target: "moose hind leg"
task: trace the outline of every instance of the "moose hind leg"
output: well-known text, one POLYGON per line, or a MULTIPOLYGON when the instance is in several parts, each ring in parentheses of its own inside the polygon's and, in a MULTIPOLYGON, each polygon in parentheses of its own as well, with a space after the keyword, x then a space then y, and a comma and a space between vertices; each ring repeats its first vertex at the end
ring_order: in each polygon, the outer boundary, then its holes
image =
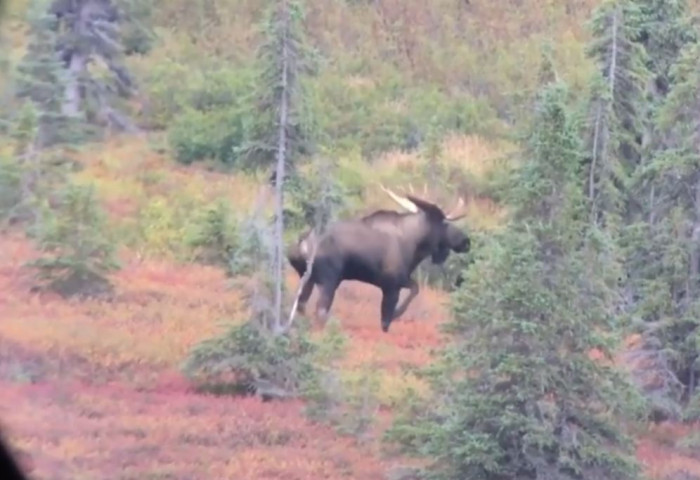
POLYGON ((318 321, 325 325, 329 315, 330 311, 338 285, 338 282, 334 282, 330 283, 324 283, 319 285, 320 295, 316 307, 316 316, 318 321))
POLYGON ((391 323, 394 317, 394 313, 399 299, 400 288, 394 289, 384 289, 381 305, 381 327, 383 332, 388 332, 391 323))
POLYGON ((419 293, 419 287, 418 283, 414 280, 410 279, 408 283, 402 287, 410 290, 409 294, 403 301, 400 306, 397 307, 394 314, 393 319, 396 319, 403 315, 407 309, 408 306, 412 301, 419 293))
POLYGON ((309 278, 308 280, 302 288, 299 294, 297 309, 297 311, 303 314, 305 313, 306 305, 313 291, 315 285, 312 279, 309 278))

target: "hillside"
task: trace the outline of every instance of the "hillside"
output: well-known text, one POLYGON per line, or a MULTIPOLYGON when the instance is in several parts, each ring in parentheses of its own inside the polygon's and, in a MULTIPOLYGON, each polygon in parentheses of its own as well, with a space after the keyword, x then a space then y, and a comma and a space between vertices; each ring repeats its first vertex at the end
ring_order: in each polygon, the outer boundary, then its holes
MULTIPOLYGON (((424 287, 403 318, 392 326, 391 336, 381 333, 377 318, 378 292, 374 288, 352 282, 340 287, 333 313, 349 338, 348 353, 342 364, 343 375, 355 379, 371 371, 379 387, 368 407, 377 409, 374 426, 359 438, 340 434, 332 428, 306 419, 301 402, 262 403, 258 397, 234 399, 197 393, 178 370, 187 350, 199 341, 220 333, 226 324, 241 318, 245 306, 220 269, 146 257, 141 253, 124 250, 120 256, 124 267, 114 275, 115 293, 109 300, 66 301, 54 294, 32 294, 32 276, 22 265, 37 255, 31 243, 18 234, 4 234, 0 249, 0 288, 5 293, 0 300, 3 316, 0 343, 0 416, 7 434, 36 478, 103 478, 119 471, 119 478, 235 478, 258 479, 295 478, 385 478, 386 472, 406 464, 404 459, 382 455, 379 440, 382 426, 406 387, 421 387, 412 374, 401 370, 404 365, 426 365, 433 349, 442 342, 437 326, 447 317, 446 294, 424 287)), ((700 460, 676 445, 693 431, 669 422, 641 433, 637 450, 651 477, 660 479, 679 470, 700 473, 700 460)), ((121 155, 120 171, 129 171, 129 159, 139 158, 136 141, 112 145, 107 155, 121 155)), ((212 185, 230 183, 228 176, 202 172, 212 185)), ((166 179, 176 184, 183 171, 173 167, 162 171, 166 179)), ((128 219, 128 211, 110 207, 108 198, 105 203, 116 218, 128 219)), ((139 181, 127 173, 121 173, 120 184, 139 181)), ((298 279, 289 271, 287 284, 294 289, 298 279)))
MULTIPOLYGON (((139 86, 132 97, 118 103, 138 127, 137 133, 111 133, 75 148, 58 149, 56 165, 67 160, 70 185, 93 186, 107 225, 100 234, 116 247, 119 268, 109 275, 111 294, 96 298, 65 298, 54 292, 38 290, 29 262, 42 256, 34 232, 19 221, 0 225, 0 423, 22 462, 36 479, 189 479, 198 478, 275 479, 408 479, 405 468, 420 461, 385 449, 381 437, 410 391, 427 393, 427 386, 409 367, 430 366, 434 351, 447 343, 441 327, 452 319, 451 294, 432 278, 434 271, 420 267, 421 292, 387 335, 379 328, 380 290, 357 282, 343 282, 336 295, 331 318, 348 343, 336 371, 349 399, 334 424, 311 419, 312 403, 297 399, 266 402, 259 397, 204 394, 182 372, 182 364, 196 345, 250 319, 248 283, 262 268, 231 278, 225 266, 201 260, 213 242, 199 244, 208 221, 217 222, 221 206, 236 233, 244 231, 246 214, 257 206, 268 170, 248 172, 237 149, 256 124, 249 113, 260 68, 256 61, 264 2, 245 0, 133 0, 147 11, 154 41, 145 53, 126 56, 123 62, 139 86)), ((587 22, 599 1, 486 0, 380 1, 321 0, 306 3, 306 35, 313 46, 317 72, 306 81, 305 119, 317 142, 302 164, 313 188, 328 184, 342 193, 334 214, 341 218, 396 206, 379 188, 380 181, 398 188, 430 179, 440 186, 431 190, 445 204, 459 194, 469 200, 462 224, 477 237, 502 228, 508 215, 497 191, 501 174, 514 165, 520 134, 531 117, 545 58, 550 58, 557 78, 565 81, 575 101, 587 98, 595 65, 585 54, 590 37, 587 22), (334 166, 332 179, 312 170, 330 159, 334 166)), ((647 477, 656 480, 700 477, 700 456, 691 447, 700 434, 700 425, 675 419, 634 427, 635 453, 647 477)), ((2 118, 11 117, 23 103, 13 92, 13 79, 30 42, 27 14, 31 0, 11 1, 1 36, 3 72, 0 76, 2 118)), ((10 178, 24 125, 21 117, 14 127, 1 129, 0 174, 10 178)), ((298 216, 315 192, 289 195, 287 207, 298 216)), ((331 329, 312 328, 310 336, 324 346, 331 329)), ((299 278, 287 267, 286 286, 294 293, 299 278)), ((296 216, 286 235, 289 242, 302 228, 296 216)), ((54 186, 48 179, 46 206, 51 204, 54 186)), ((452 256, 447 270, 464 266, 452 256)), ((700 1, 692 1, 691 10, 700 13, 700 1)))
MULTIPOLYGON (((2 243, 2 289, 10 295, 3 296, 2 361, 2 421, 14 445, 29 455, 36 478, 103 477, 119 472, 120 478, 280 478, 383 478, 384 469, 393 463, 373 454, 372 443, 362 445, 306 420, 297 402, 263 403, 257 398, 235 400, 196 394, 176 370, 187 349, 194 343, 219 331, 218 320, 235 317, 241 307, 236 293, 227 289, 224 277, 213 269, 126 258, 128 263, 116 278, 117 294, 110 302, 67 303, 55 297, 31 295, 20 265, 33 255, 25 240, 5 237, 2 243)), ((396 387, 411 381, 397 369, 400 363, 424 363, 430 347, 438 343, 435 320, 443 315, 438 294, 428 291, 412 308, 392 339, 378 335, 374 314, 377 295, 369 289, 348 284, 339 295, 337 314, 344 318, 343 326, 353 338, 345 369, 349 376, 364 366, 377 370, 382 379, 381 406, 390 409, 396 387)))

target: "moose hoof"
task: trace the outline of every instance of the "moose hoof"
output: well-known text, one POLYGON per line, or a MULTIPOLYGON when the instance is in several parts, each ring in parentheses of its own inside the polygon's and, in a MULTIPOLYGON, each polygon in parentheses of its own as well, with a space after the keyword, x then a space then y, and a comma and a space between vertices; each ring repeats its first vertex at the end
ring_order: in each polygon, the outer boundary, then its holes
POLYGON ((328 320, 329 312, 325 309, 321 309, 317 311, 315 318, 315 322, 318 327, 324 327, 328 320))

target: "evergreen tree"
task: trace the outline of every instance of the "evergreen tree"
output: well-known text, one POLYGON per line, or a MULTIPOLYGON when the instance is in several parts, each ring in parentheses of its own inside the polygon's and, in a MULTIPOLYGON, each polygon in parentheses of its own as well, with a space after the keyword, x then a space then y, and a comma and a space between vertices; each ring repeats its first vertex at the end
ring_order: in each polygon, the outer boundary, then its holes
MULTIPOLYGON (((285 163, 286 176, 293 171, 295 162, 302 155, 311 152, 312 147, 311 142, 310 121, 303 81, 305 76, 311 72, 310 51, 306 41, 304 29, 305 13, 303 5, 299 0, 274 0, 267 11, 263 29, 265 40, 258 52, 258 59, 261 72, 255 88, 254 94, 257 98, 255 110, 249 117, 253 119, 248 127, 248 139, 236 152, 243 159, 245 167, 256 168, 268 168, 276 163, 276 155, 279 149, 280 109, 282 104, 286 102, 286 116, 284 129, 286 134, 285 163)), ((274 185, 277 172, 274 167, 269 182, 274 185)))
POLYGON ((94 1, 32 0, 29 8, 30 42, 27 52, 18 68, 15 93, 18 98, 34 101, 41 113, 39 147, 76 140, 85 135, 94 135, 99 131, 98 124, 132 132, 135 128, 130 119, 118 107, 119 99, 128 97, 134 91, 134 83, 123 62, 125 51, 121 29, 123 25, 132 28, 127 30, 132 43, 129 52, 148 50, 146 29, 140 20, 147 18, 148 10, 136 8, 140 3, 135 0, 94 1), (99 76, 88 70, 88 64, 100 60, 108 73, 99 76))
POLYGON ((697 42, 697 34, 692 25, 693 18, 686 0, 634 0, 640 11, 638 30, 636 40, 646 49, 649 70, 654 73, 652 84, 649 86, 653 97, 660 100, 667 95, 670 90, 672 82, 671 71, 680 53, 686 44, 697 42))
POLYGON ((684 392, 681 379, 693 378, 688 369, 694 358, 688 346, 695 340, 686 340, 686 334, 695 328, 687 322, 692 302, 688 296, 690 241, 689 225, 693 223, 692 209, 678 196, 693 180, 674 175, 686 168, 689 149, 677 140, 692 137, 687 121, 689 117, 678 110, 683 102, 693 105, 688 86, 676 85, 688 76, 689 71, 673 67, 681 52, 697 42, 697 35, 692 27, 687 2, 683 0, 613 0, 603 4, 595 11, 592 23, 593 40, 589 52, 598 63, 600 74, 593 86, 590 106, 589 147, 591 159, 588 177, 588 188, 593 224, 605 228, 597 232, 622 247, 625 274, 621 278, 619 307, 627 319, 642 332, 642 340, 628 354, 635 378, 651 402, 655 416, 680 415, 679 403, 684 392), (666 116, 665 126, 658 121, 666 116), (679 119, 679 125, 670 128, 679 119))
POLYGON ((309 138, 304 130, 303 117, 304 98, 301 81, 306 69, 304 33, 303 29, 304 11, 301 3, 295 0, 275 0, 270 6, 265 20, 263 32, 266 39, 260 48, 259 55, 262 70, 258 85, 258 101, 256 114, 251 117, 257 119, 252 128, 251 141, 242 146, 243 157, 256 166, 268 166, 274 161, 275 168, 270 178, 275 187, 275 218, 273 248, 269 255, 272 280, 274 284, 274 316, 272 330, 279 333, 284 330, 282 318, 284 262, 284 195, 287 173, 301 154, 307 150, 309 138))
POLYGON ((455 319, 447 326, 453 340, 429 375, 435 394, 392 427, 389 436, 433 460, 425 477, 437 479, 493 479, 516 478, 547 479, 634 479, 637 469, 619 422, 634 407, 634 390, 610 364, 611 351, 615 344, 612 333, 614 290, 597 276, 605 259, 595 255, 595 242, 583 241, 589 230, 586 199, 580 185, 582 150, 574 123, 565 107, 566 88, 555 83, 542 90, 525 151, 525 161, 515 175, 509 201, 515 212, 509 227, 475 249, 476 262, 465 272, 464 285, 452 295, 455 319), (593 348, 603 353, 604 360, 593 360, 589 354, 593 348))
POLYGON ((28 9, 29 41, 27 52, 18 66, 15 91, 15 96, 21 100, 31 101, 38 113, 38 130, 34 147, 41 149, 71 139, 71 126, 75 126, 62 111, 63 94, 67 84, 65 68, 56 47, 58 43, 57 18, 49 12, 50 1, 46 0, 32 0, 28 9))
POLYGON ((114 0, 105 0, 98 2, 87 0, 70 1, 56 0, 51 5, 50 12, 56 19, 58 37, 56 47, 60 54, 66 74, 65 85, 61 107, 64 115, 75 118, 79 117, 123 130, 135 130, 130 120, 115 107, 118 98, 126 98, 133 92, 133 79, 123 64, 124 48, 122 43, 121 22, 126 21, 124 9, 120 7, 120 3, 114 0), (100 61, 110 74, 99 77, 91 74, 87 67, 89 62, 100 61))
POLYGON ((589 111, 588 136, 588 149, 590 156, 587 179, 587 192, 591 205, 591 220, 593 224, 606 226, 617 230, 620 226, 620 218, 625 212, 628 185, 631 177, 641 158, 640 141, 644 128, 644 94, 649 74, 646 68, 647 59, 645 50, 634 40, 640 35, 636 27, 640 22, 640 11, 633 2, 613 0, 603 3, 594 12, 591 24, 592 40, 588 48, 588 54, 596 63, 598 71, 593 81, 589 111))
POLYGON ((649 221, 649 216, 654 209, 655 195, 653 187, 648 183, 643 173, 652 162, 658 151, 666 148, 663 134, 657 126, 656 117, 673 85, 674 79, 671 71, 685 45, 697 42, 697 33, 692 24, 689 8, 685 0, 634 0, 635 5, 639 8, 639 14, 636 18, 636 31, 635 42, 644 48, 647 69, 649 73, 645 89, 645 109, 638 114, 644 125, 641 137, 642 154, 637 168, 633 171, 628 196, 628 218, 630 222, 649 221))
POLYGON ((627 243, 631 275, 630 283, 636 298, 632 315, 638 322, 643 341, 630 353, 640 365, 636 374, 643 379, 645 388, 654 401, 658 415, 678 417, 681 413, 681 404, 697 390, 697 377, 700 372, 700 332, 698 318, 700 311, 700 153, 700 121, 697 117, 697 110, 700 106, 700 73, 696 70, 700 58, 700 48, 697 43, 691 43, 683 51, 677 63, 671 70, 672 87, 658 115, 657 127, 663 139, 664 149, 659 150, 639 175, 640 182, 646 186, 650 196, 643 200, 646 216, 630 227, 627 243))
POLYGON ((145 54, 150 51, 154 43, 155 35, 151 27, 151 21, 153 13, 153 3, 149 0, 115 0, 120 14, 121 34, 121 41, 123 48, 123 54, 127 56, 135 54, 145 54))
POLYGON ((36 223, 30 231, 37 239, 43 256, 29 264, 38 269, 39 278, 47 283, 47 286, 65 296, 80 295, 95 295, 111 291, 111 286, 106 277, 108 273, 119 268, 115 253, 115 246, 106 235, 105 217, 95 196, 94 189, 90 186, 68 184, 60 193, 53 209, 48 208, 42 209, 42 221, 36 223))

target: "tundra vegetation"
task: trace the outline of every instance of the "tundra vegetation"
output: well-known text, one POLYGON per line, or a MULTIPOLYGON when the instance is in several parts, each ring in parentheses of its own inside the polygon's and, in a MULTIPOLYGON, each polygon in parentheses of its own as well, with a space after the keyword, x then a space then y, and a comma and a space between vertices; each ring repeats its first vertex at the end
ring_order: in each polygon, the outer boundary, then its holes
POLYGON ((38 478, 143 478, 584 479, 700 479, 700 273, 700 87, 697 0, 432 0, 374 0, 18 0, 1 3, 0 138, 0 423, 19 464, 38 478))

